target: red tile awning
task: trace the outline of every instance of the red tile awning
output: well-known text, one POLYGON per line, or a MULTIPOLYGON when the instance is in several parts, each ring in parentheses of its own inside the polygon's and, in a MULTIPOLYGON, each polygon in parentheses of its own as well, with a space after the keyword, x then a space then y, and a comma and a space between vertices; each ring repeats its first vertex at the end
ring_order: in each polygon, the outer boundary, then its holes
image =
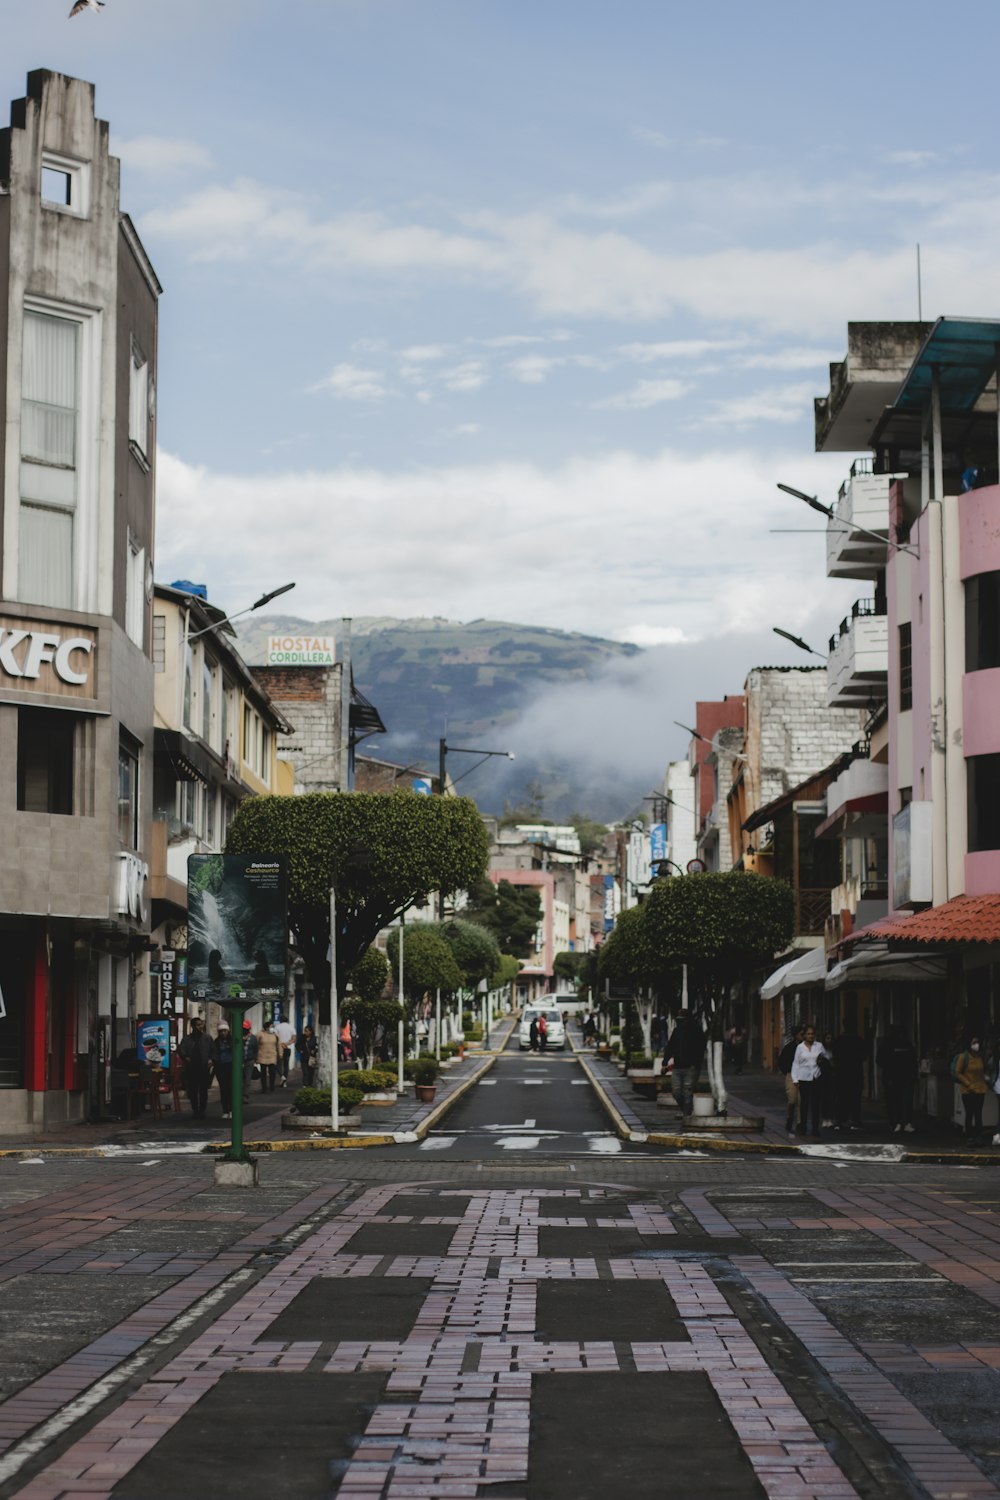
POLYGON ((871 923, 860 932, 852 933, 852 939, 861 936, 929 945, 948 944, 1000 944, 1000 892, 982 895, 957 897, 937 907, 928 908, 917 913, 903 915, 899 914, 871 923))

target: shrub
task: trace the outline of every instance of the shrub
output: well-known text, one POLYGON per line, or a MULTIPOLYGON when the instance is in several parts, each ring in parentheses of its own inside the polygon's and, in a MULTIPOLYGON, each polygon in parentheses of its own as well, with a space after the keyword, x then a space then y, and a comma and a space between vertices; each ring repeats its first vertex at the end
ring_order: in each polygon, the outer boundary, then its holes
MULTIPOLYGON (((298 1089, 293 1100, 294 1111, 301 1115, 330 1117, 332 1107, 331 1090, 306 1087, 298 1089)), ((349 1113, 357 1106, 361 1097, 360 1091, 342 1084, 339 1090, 338 1102, 341 1113, 349 1113)))
POLYGON ((615 1038, 611 1043, 611 1051, 616 1057, 621 1050, 621 1044, 619 1039, 615 1038))
POLYGON ((414 1081, 416 1070, 423 1059, 412 1058, 404 1060, 403 1070, 404 1072, 404 1079, 410 1081, 414 1081))
POLYGON ((641 1052, 629 1052, 627 1061, 630 1068, 636 1068, 651 1069, 654 1061, 652 1057, 641 1052))
POLYGON ((397 1079, 396 1073, 384 1069, 375 1068, 368 1070, 359 1070, 351 1075, 351 1084, 361 1093, 388 1092, 395 1090, 397 1079))
POLYGON ((423 1086, 434 1085, 438 1075, 438 1065, 435 1059, 430 1057, 425 1057, 418 1060, 414 1072, 414 1080, 416 1084, 423 1086))
POLYGON ((482 1025, 476 1024, 463 1027, 466 1040, 475 1041, 481 1041, 483 1037, 482 1025))

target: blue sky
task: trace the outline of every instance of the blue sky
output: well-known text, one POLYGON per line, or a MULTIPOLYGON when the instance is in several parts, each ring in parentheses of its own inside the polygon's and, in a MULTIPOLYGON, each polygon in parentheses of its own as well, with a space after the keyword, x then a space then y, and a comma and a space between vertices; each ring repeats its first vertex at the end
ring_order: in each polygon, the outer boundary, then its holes
POLYGON ((266 586, 297 578, 287 606, 305 617, 432 614, 524 620, 650 643, 717 643, 734 691, 753 661, 796 659, 769 631, 780 623, 821 644, 852 597, 852 586, 824 580, 822 537, 772 532, 816 519, 774 490, 778 479, 833 497, 850 459, 812 454, 812 397, 827 389, 827 362, 844 354, 846 320, 916 316, 915 242, 923 245, 924 315, 1000 313, 994 248, 1000 212, 992 82, 980 61, 996 54, 1000 21, 992 4, 842 3, 834 11, 793 3, 680 5, 664 0, 117 0, 68 22, 69 0, 0 0, 0 86, 15 98, 30 67, 46 66, 92 80, 123 167, 122 194, 166 289, 161 307, 158 577, 204 578, 217 601, 234 610, 266 586))

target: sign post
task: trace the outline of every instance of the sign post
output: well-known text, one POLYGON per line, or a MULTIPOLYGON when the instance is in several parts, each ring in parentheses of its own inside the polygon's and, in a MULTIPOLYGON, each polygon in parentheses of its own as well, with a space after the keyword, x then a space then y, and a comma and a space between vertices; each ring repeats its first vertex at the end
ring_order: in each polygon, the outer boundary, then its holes
POLYGON ((247 1010, 263 999, 284 999, 287 980, 287 873, 284 859, 234 855, 190 855, 188 862, 189 944, 187 958, 187 977, 192 998, 216 1003, 228 1016, 232 1046, 231 1142, 216 1164, 215 1178, 218 1185, 257 1186, 257 1163, 246 1151, 243 1136, 243 1019, 247 1010))
POLYGON ((331 1069, 331 1126, 334 1134, 338 1134, 340 1129, 339 1114, 339 1033, 338 994, 336 964, 336 895, 334 886, 331 882, 330 895, 330 995, 331 1069))

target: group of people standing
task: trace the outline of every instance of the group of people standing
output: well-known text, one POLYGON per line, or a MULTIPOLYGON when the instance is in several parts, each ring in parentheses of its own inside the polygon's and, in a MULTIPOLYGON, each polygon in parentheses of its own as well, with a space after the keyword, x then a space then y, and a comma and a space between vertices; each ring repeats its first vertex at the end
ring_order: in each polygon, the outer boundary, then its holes
POLYGON ((548 1026, 544 1013, 539 1013, 532 1017, 529 1028, 529 1047, 531 1051, 543 1053, 546 1051, 548 1036, 548 1026))
POLYGON ((828 1031, 820 1041, 812 1024, 801 1024, 786 1042, 779 1056, 778 1067, 785 1079, 786 1129, 791 1138, 797 1133, 819 1139, 823 1128, 839 1130, 857 1130, 862 1128, 861 1112, 866 1046, 849 1017, 839 1037, 828 1031))
MULTIPOLYGON (((261 1092, 268 1093, 287 1085, 293 1050, 298 1052, 304 1087, 313 1083, 317 1061, 317 1041, 308 1024, 297 1037, 289 1021, 264 1021, 260 1030, 255 1034, 250 1020, 243 1020, 243 1074, 242 1083, 244 1103, 249 1101, 252 1080, 259 1075, 261 1092)), ((218 1024, 215 1037, 209 1036, 204 1019, 196 1016, 178 1048, 185 1091, 190 1099, 194 1119, 205 1119, 207 1111, 208 1093, 213 1080, 218 1083, 223 1120, 230 1120, 232 1116, 234 1045, 229 1022, 224 1017, 218 1024)))

